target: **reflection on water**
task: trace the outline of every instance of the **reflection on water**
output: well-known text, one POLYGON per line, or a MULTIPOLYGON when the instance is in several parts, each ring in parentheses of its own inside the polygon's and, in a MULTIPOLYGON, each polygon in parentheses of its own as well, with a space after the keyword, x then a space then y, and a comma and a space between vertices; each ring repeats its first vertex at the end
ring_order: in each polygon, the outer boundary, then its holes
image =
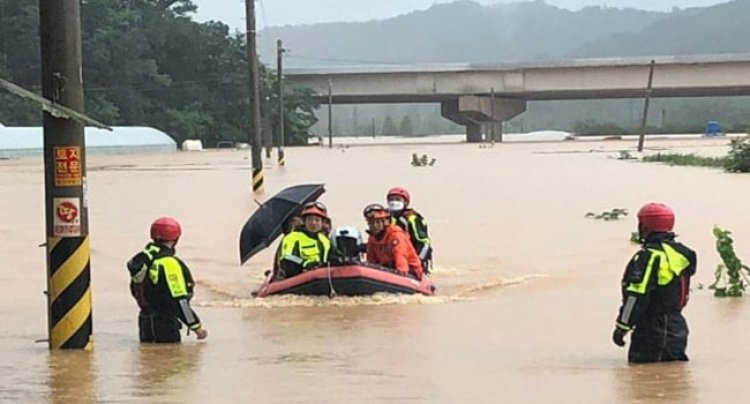
POLYGON ((48 379, 49 391, 48 402, 55 404, 80 403, 88 404, 97 402, 96 383, 96 377, 94 369, 94 358, 92 353, 84 351, 54 351, 49 353, 48 359, 49 373, 48 379))
POLYGON ((189 402, 193 391, 190 387, 194 382, 193 378, 195 371, 201 367, 204 344, 189 345, 185 344, 141 344, 133 357, 134 383, 133 390, 135 396, 153 401, 164 402, 189 402))
POLYGON ((715 312, 716 319, 726 323, 727 324, 735 326, 742 326, 745 320, 743 317, 746 313, 747 308, 743 298, 722 298, 717 300, 722 304, 716 304, 716 314, 715 312))
POLYGON ((695 394, 693 377, 690 363, 677 363, 638 365, 633 365, 618 369, 613 372, 613 376, 617 391, 617 395, 622 403, 645 403, 660 402, 689 403, 698 402, 695 394))

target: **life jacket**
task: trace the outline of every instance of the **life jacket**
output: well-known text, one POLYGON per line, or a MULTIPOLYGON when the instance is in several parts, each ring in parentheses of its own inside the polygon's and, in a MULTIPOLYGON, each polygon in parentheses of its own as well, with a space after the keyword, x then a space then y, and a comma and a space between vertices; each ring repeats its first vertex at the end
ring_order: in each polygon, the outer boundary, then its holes
POLYGON ((420 214, 412 209, 406 209, 398 216, 394 216, 390 219, 392 224, 396 224, 407 233, 410 237, 411 242, 416 252, 422 261, 430 261, 432 257, 432 247, 428 232, 428 227, 426 222, 420 214))
POLYGON ((330 242, 327 236, 321 232, 317 233, 315 238, 303 231, 293 231, 284 237, 278 259, 280 263, 285 260, 299 265, 304 269, 323 263, 328 262, 330 250, 330 242))
POLYGON ((623 301, 616 323, 617 327, 628 330, 640 323, 656 316, 680 313, 688 302, 690 286, 690 277, 696 273, 696 253, 681 243, 674 241, 674 233, 657 233, 649 236, 644 242, 643 246, 628 263, 622 281, 622 291, 623 301))
POLYGON ((138 304, 139 308, 145 309, 149 306, 146 298, 146 291, 144 281, 147 278, 149 269, 155 259, 165 253, 164 248, 156 243, 151 242, 146 245, 144 250, 135 255, 127 262, 126 266, 130 274, 131 278, 130 286, 131 294, 138 304))
POLYGON ((367 246, 367 261, 394 269, 405 275, 410 273, 418 279, 421 279, 423 275, 423 270, 420 258, 416 253, 407 234, 398 226, 394 224, 390 224, 384 229, 382 234, 378 236, 371 234, 368 239, 367 246))

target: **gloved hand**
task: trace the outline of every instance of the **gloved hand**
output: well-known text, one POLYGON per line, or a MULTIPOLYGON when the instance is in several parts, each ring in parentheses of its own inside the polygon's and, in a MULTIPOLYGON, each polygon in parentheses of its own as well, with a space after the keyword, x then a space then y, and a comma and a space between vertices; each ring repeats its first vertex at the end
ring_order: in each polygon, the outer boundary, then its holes
POLYGON ((207 338, 208 334, 208 330, 202 327, 196 330, 195 331, 196 335, 198 340, 202 340, 207 338))
POLYGON ((626 345, 626 343, 624 339, 625 336, 628 332, 629 331, 618 327, 616 327, 612 335, 612 340, 614 344, 620 347, 622 347, 626 345))

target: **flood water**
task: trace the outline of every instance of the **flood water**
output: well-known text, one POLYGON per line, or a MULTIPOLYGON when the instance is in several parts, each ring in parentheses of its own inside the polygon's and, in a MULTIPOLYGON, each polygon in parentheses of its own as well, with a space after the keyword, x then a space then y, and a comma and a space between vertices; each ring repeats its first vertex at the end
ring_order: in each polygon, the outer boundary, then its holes
MULTIPOLYGON (((634 149, 634 141, 574 141, 566 142, 510 143, 483 149, 476 145, 441 143, 353 146, 349 148, 289 148, 285 169, 266 163, 266 198, 284 187, 305 182, 325 182, 327 191, 322 197, 336 225, 364 225, 360 210, 370 202, 383 202, 386 189, 398 184, 412 191, 413 206, 426 216, 435 246, 436 297, 377 296, 359 299, 282 297, 254 301, 249 293, 258 286, 271 261, 273 247, 240 267, 238 248, 239 230, 257 205, 251 193, 247 151, 219 151, 133 156, 89 156, 88 178, 95 349, 91 352, 50 352, 42 340, 46 338, 45 266, 44 189, 42 158, 0 161, 2 259, 0 305, 0 402, 108 402, 421 403, 654 403, 745 402, 750 358, 750 306, 745 299, 721 300, 698 286, 711 284, 718 259, 711 230, 715 223, 734 231, 737 255, 750 261, 750 175, 731 175, 715 169, 678 167, 618 160, 618 150, 634 149), (663 200, 676 210, 679 238, 698 252, 699 266, 690 303, 685 312, 691 331, 687 364, 627 366, 626 351, 611 344, 610 337, 620 300, 619 281, 625 264, 637 247, 627 240, 635 225, 634 213, 645 201, 663 200), (178 251, 198 280, 194 305, 211 335, 200 343, 190 334, 180 346, 140 346, 137 340, 137 309, 129 294, 125 262, 146 243, 150 221, 161 215, 174 215, 184 225, 178 251), (583 218, 586 213, 627 207, 632 215, 610 222, 583 218), (427 154, 438 159, 434 167, 411 167, 411 153, 427 154)), ((726 140, 648 140, 649 153, 661 150, 719 155, 727 151, 726 140)))

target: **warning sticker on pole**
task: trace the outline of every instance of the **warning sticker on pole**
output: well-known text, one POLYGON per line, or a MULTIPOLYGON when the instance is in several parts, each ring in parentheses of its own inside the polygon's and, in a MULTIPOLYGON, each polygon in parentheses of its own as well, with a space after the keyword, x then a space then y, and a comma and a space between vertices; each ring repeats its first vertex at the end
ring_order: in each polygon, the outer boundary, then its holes
POLYGON ((55 162, 54 181, 56 187, 78 186, 82 186, 82 173, 80 147, 76 146, 67 146, 63 147, 54 147, 53 149, 55 162))
POLYGON ((54 211, 53 230, 53 236, 58 237, 81 237, 80 201, 79 198, 53 198, 54 211))

